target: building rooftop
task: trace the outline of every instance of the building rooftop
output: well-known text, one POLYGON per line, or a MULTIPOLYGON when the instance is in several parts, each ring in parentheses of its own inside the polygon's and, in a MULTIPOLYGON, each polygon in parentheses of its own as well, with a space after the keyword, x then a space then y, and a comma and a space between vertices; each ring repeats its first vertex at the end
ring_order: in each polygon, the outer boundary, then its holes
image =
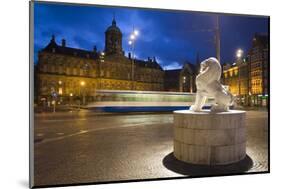
MULTIPOLYGON (((94 51, 91 51, 80 49, 69 47, 68 48, 65 44, 59 45, 56 43, 55 38, 53 35, 52 38, 50 42, 46 47, 42 49, 42 52, 49 52, 61 54, 67 55, 80 57, 83 58, 88 58, 97 59, 99 56, 98 52, 94 51)), ((65 41, 61 43, 65 43, 65 41)))
MULTIPOLYGON (((62 44, 60 45, 57 44, 53 35, 52 38, 47 46, 40 51, 42 52, 46 52, 62 54, 72 56, 76 56, 82 58, 86 58, 95 59, 95 60, 99 58, 100 52, 97 51, 95 47, 94 47, 93 51, 90 51, 76 48, 68 47, 66 46, 64 38, 62 41, 62 44)), ((135 59, 135 63, 142 67, 146 67, 151 68, 163 70, 162 68, 157 62, 155 58, 153 59, 148 58, 148 60, 143 60, 135 59)), ((131 61, 131 59, 123 55, 123 59, 124 58, 128 60, 131 61)), ((107 55, 110 56, 112 55, 107 55)))
POLYGON ((257 46, 261 46, 265 47, 268 46, 268 36, 267 34, 263 34, 255 33, 255 35, 253 39, 253 44, 252 42, 253 47, 257 46))

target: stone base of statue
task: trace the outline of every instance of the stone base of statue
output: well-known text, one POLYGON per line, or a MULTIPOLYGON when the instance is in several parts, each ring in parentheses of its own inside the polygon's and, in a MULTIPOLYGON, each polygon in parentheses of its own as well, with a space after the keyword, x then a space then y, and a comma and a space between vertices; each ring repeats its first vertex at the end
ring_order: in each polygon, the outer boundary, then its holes
POLYGON ((191 164, 214 165, 223 165, 237 162, 246 157, 246 139, 245 116, 245 111, 233 110, 225 112, 212 112, 209 110, 203 110, 199 112, 196 112, 188 110, 182 110, 178 111, 174 111, 174 155, 177 159, 191 164))

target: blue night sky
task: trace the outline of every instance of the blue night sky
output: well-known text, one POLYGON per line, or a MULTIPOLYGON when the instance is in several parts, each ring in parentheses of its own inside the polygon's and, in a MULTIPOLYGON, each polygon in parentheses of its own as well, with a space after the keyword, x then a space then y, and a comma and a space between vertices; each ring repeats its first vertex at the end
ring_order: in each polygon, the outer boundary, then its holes
MULTIPOLYGON (((34 38, 35 62, 36 64, 38 51, 43 48, 49 43, 52 34, 56 35, 56 43, 61 44, 61 38, 66 38, 66 45, 70 47, 92 50, 95 44, 100 52, 104 49, 105 31, 111 24, 114 13, 117 25, 121 30, 123 34, 123 49, 126 55, 130 50, 128 43, 130 33, 134 28, 139 30, 140 34, 137 39, 135 49, 135 54, 138 59, 144 59, 155 56, 157 60, 164 69, 173 69, 180 68, 184 61, 188 61, 192 63, 196 63, 196 54, 199 53, 200 61, 211 56, 215 56, 214 33, 212 30, 215 28, 215 14, 190 12, 169 11, 146 9, 101 7, 93 6, 65 5, 56 4, 38 3, 35 2, 34 21, 34 38)), ((220 15, 221 47, 221 57, 222 63, 235 61, 235 51, 240 48, 247 52, 251 45, 251 42, 255 32, 262 33, 268 33, 268 18, 257 17, 226 15, 220 15)))

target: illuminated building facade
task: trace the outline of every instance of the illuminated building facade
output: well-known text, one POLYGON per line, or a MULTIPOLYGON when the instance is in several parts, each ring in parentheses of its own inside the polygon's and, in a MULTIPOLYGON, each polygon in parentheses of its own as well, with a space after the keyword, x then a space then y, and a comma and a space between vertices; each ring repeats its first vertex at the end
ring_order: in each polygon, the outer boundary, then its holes
POLYGON ((56 41, 54 35, 47 46, 38 53, 38 63, 35 70, 36 95, 38 102, 49 102, 55 98, 61 103, 66 103, 74 101, 77 99, 83 99, 83 105, 95 100, 95 91, 100 89, 103 90, 129 90, 162 91, 164 88, 164 71, 154 58, 148 58, 148 60, 141 60, 133 59, 130 53, 125 57, 122 45, 122 35, 121 31, 117 25, 113 18, 112 25, 108 27, 105 33, 105 47, 104 51, 98 51, 95 45, 91 51, 68 47, 64 38, 59 46, 56 41))
POLYGON ((246 58, 231 65, 226 63, 223 67, 223 78, 224 84, 228 86, 231 92, 238 97, 238 101, 243 105, 256 106, 268 106, 268 71, 269 64, 268 57, 268 36, 266 35, 255 34, 253 39, 252 46, 248 53, 246 58))
POLYGON ((268 84, 269 80, 268 79, 269 67, 268 36, 266 35, 255 34, 255 35, 252 42, 252 47, 248 53, 249 75, 250 80, 249 81, 251 101, 249 102, 253 105, 260 105, 264 106, 268 105, 268 84))
POLYGON ((240 62, 232 64, 233 65, 227 64, 226 63, 223 67, 223 80, 224 84, 228 86, 231 93, 237 97, 240 105, 248 105, 249 100, 248 98, 249 88, 248 81, 249 83, 248 70, 248 65, 245 59, 240 62))

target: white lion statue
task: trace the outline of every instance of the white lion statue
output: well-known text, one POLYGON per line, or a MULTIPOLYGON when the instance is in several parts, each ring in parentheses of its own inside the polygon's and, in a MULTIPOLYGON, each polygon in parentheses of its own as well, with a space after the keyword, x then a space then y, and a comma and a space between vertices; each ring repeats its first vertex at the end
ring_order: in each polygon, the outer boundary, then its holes
POLYGON ((213 112, 218 112, 227 111, 229 110, 229 106, 233 104, 234 100, 234 96, 220 83, 221 73, 221 66, 219 62, 216 58, 211 57, 201 62, 200 67, 200 71, 196 78, 196 83, 197 91, 196 95, 195 104, 190 107, 190 110, 195 111, 201 111, 204 105, 207 98, 208 97, 213 97, 215 101, 211 108, 212 113, 213 112))

